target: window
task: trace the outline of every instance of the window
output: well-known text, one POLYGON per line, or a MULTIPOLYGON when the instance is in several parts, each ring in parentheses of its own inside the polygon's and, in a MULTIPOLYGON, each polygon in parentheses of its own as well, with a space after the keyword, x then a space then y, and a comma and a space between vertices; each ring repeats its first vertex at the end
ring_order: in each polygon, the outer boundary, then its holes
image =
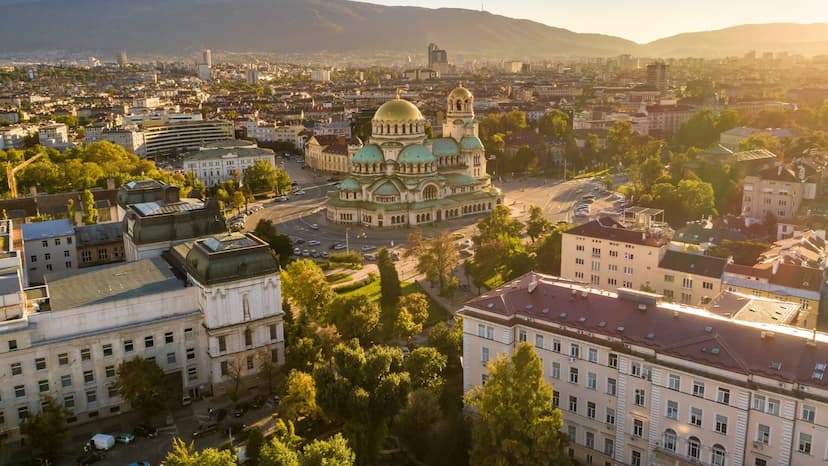
POLYGON ((72 386, 72 382, 71 375, 65 375, 61 376, 61 386, 64 388, 70 387, 72 386))
POLYGON ((544 346, 544 339, 543 335, 536 334, 535 337, 535 346, 538 348, 543 348, 544 346))
POLYGON ((694 381, 693 384, 693 396, 704 398, 704 393, 705 389, 704 384, 703 382, 694 381))
MULTIPOLYGON (((567 425, 567 434, 569 438, 570 438, 572 442, 575 442, 577 438, 577 427, 574 425, 567 425)), ((569 454, 570 458, 574 456, 574 449, 569 448, 569 454)))
POLYGON ((190 366, 192 367, 188 367, 187 371, 188 377, 188 381, 193 381, 197 380, 198 377, 197 372, 197 368, 194 366, 190 366))
POLYGON ((48 247, 48 241, 46 240, 42 240, 41 245, 42 243, 42 247, 48 247))
POLYGON ((704 283, 703 281, 703 289, 712 290, 713 288, 713 284, 714 283, 705 281, 704 283))
POLYGON ((88 263, 92 261, 92 258, 91 251, 87 250, 81 251, 81 255, 82 263, 88 263))
POLYGON ((811 454, 812 440, 812 435, 804 433, 800 433, 799 435, 798 452, 805 454, 811 454))
POLYGON ((578 400, 576 396, 570 396, 569 399, 569 410, 574 413, 577 413, 577 410, 578 400))
POLYGON ((190 340, 193 338, 193 329, 191 328, 185 328, 184 331, 185 340, 189 341, 190 340))
POLYGON ((86 393, 87 402, 90 403, 95 403, 97 400, 97 394, 96 390, 87 390, 86 393))
POLYGON ((561 341, 557 339, 553 339, 552 346, 552 351, 555 352, 560 353, 561 351, 561 341))
POLYGON ((674 390, 679 391, 680 389, 680 376, 673 374, 669 374, 668 379, 668 388, 674 390))
POLYGON ((664 275, 664 282, 669 283, 675 282, 674 281, 674 276, 672 275, 664 275))
POLYGON ((646 397, 645 394, 645 390, 643 389, 636 389, 635 392, 635 401, 634 401, 637 406, 645 406, 646 397))
POLYGON ((641 365, 635 362, 631 364, 631 374, 636 377, 641 377, 642 372, 641 369, 641 365))
POLYGON ((569 382, 572 383, 577 384, 578 382, 579 375, 578 370, 578 368, 571 367, 570 370, 569 382))
POLYGON ((145 342, 145 349, 148 349, 154 347, 154 337, 150 335, 151 336, 146 336, 144 340, 145 342))
POLYGON ((169 352, 171 353, 167 353, 166 357, 167 361, 167 364, 175 364, 176 362, 176 353, 174 352, 169 352))
POLYGON ((678 402, 676 401, 668 400, 667 404, 667 408, 666 417, 671 419, 678 420, 678 402))
POLYGON ((616 409, 607 407, 606 409, 605 416, 605 420, 606 424, 610 425, 614 425, 615 423, 615 410, 616 409))
POLYGON ((767 401, 767 413, 770 414, 779 416, 779 411, 780 401, 776 399, 771 399, 770 397, 767 401))
POLYGON ((626 275, 633 275, 633 268, 628 266, 624 266, 623 269, 623 273, 626 275))
POLYGON ((756 410, 764 412, 765 408, 765 397, 763 396, 756 395, 753 399, 753 409, 756 410))
POLYGON ((246 328, 244 332, 245 345, 248 347, 252 346, 252 332, 250 328, 246 328))
POLYGON ((814 423, 815 419, 815 407, 807 405, 803 405, 802 410, 801 419, 806 422, 814 423))
POLYGON ((276 324, 272 324, 270 325, 269 326, 269 330, 270 340, 273 341, 277 340, 278 338, 277 326, 276 324))
POLYGON ((72 268, 72 262, 70 261, 66 261, 65 264, 65 268, 70 269, 72 268))
POLYGON ((21 398, 26 396, 25 386, 23 385, 19 385, 14 387, 15 397, 17 398, 21 398))
POLYGON ((612 368, 618 368, 618 355, 614 353, 609 353, 608 356, 608 366, 612 368))
POLYGON ((597 376, 595 373, 589 372, 588 375, 587 384, 587 388, 592 390, 596 390, 597 386, 597 376))
POLYGON ((584 265, 584 261, 585 262, 583 258, 576 258, 575 261, 576 265, 584 265))
POLYGON ((597 349, 591 348, 588 351, 588 359, 590 362, 597 363, 598 361, 598 353, 597 349))
POLYGON ((226 336, 217 336, 219 351, 220 352, 224 352, 227 350, 226 345, 226 336))
POLYGON ((663 445, 665 449, 675 452, 677 444, 677 435, 675 431, 671 429, 667 429, 664 433, 663 440, 663 445))
POLYGON ((70 410, 74 408, 75 404, 74 395, 72 394, 68 394, 63 397, 64 402, 64 406, 65 408, 70 410))
POLYGON ((58 354, 58 360, 59 366, 64 366, 69 364, 69 362, 68 353, 62 353, 58 354))
POLYGON ((616 394, 617 387, 617 383, 615 379, 613 378, 608 378, 607 381, 607 394, 610 395, 615 396, 616 394))
POLYGON ((119 394, 118 389, 116 384, 111 384, 107 387, 108 397, 110 398, 114 398, 118 396, 119 396, 119 394))
POLYGON ((18 418, 21 420, 27 419, 29 414, 28 411, 28 407, 26 406, 22 406, 18 408, 18 418))
POLYGON ((694 437, 689 437, 687 444, 687 456, 696 460, 700 459, 701 444, 698 438, 694 437))
POLYGON ((220 370, 221 376, 226 376, 229 372, 228 361, 221 361, 220 366, 220 370))
POLYGON ((21 375, 23 371, 22 370, 22 364, 20 363, 12 363, 11 366, 11 371, 12 375, 16 376, 17 375, 21 375))
POLYGON ((85 383, 89 383, 94 382, 94 374, 92 370, 86 370, 88 371, 84 371, 84 381, 85 383))
POLYGON ((574 343, 570 345, 570 356, 575 358, 579 358, 580 354, 579 345, 574 343))
POLYGON ((766 425, 759 424, 757 430, 757 442, 761 443, 765 445, 769 445, 770 435, 770 427, 766 425))
POLYGON ((194 348, 187 348, 186 351, 186 358, 187 360, 191 360, 195 359, 195 352, 194 348))
POLYGON ((113 354, 113 349, 111 344, 106 344, 102 346, 103 352, 103 354, 105 357, 114 355, 113 354))
POLYGON ((164 336, 165 340, 165 344, 170 344, 174 343, 174 337, 173 332, 166 332, 164 336))
POLYGON ((717 402, 724 404, 729 404, 730 398, 730 390, 728 389, 723 388, 719 387, 717 391, 717 402))
POLYGON ((553 396, 552 403, 555 408, 559 407, 560 398, 560 394, 557 390, 553 390, 553 396))
POLYGON ((631 453, 631 466, 641 466, 641 452, 640 452, 636 450, 632 450, 631 453))
POLYGON ((693 280, 690 278, 683 278, 682 281, 682 288, 688 289, 692 289, 693 285, 693 280))
POLYGON ((591 271, 596 272, 600 272, 600 262, 596 261, 592 261, 591 264, 591 271))
POLYGON ((591 419, 595 419, 596 413, 596 406, 594 402, 588 402, 587 405, 587 417, 591 419))
POLYGON ((714 430, 719 433, 727 435, 728 422, 728 418, 726 416, 717 414, 716 417, 715 426, 714 430))
POLYGON ((47 380, 41 380, 38 382, 40 394, 41 393, 48 392, 49 390, 49 381, 47 380))
POLYGON ((702 423, 703 411, 699 408, 691 407, 690 416, 690 424, 691 424, 697 427, 701 427, 702 423))
POLYGON ((487 326, 482 324, 478 324, 478 336, 482 338, 494 339, 494 328, 491 326, 487 326))
POLYGON ((610 438, 605 438, 604 447, 604 452, 606 455, 610 455, 610 456, 614 454, 614 440, 610 438))
POLYGON ((114 378, 116 375, 116 370, 114 365, 110 365, 105 367, 105 377, 108 378, 114 378))
POLYGON ((51 254, 49 253, 45 253, 44 255, 44 259, 48 261, 51 259, 51 254))
MULTIPOLYGON (((592 432, 586 432, 585 435, 585 445, 587 448, 594 449, 595 439, 595 434, 592 432)), ((589 465, 590 461, 588 461, 589 465)))
POLYGON ((134 348, 133 341, 131 340, 125 340, 124 343, 124 352, 127 353, 132 352, 134 348))
POLYGON ((640 419, 634 419, 633 422, 633 436, 640 437, 638 438, 643 437, 643 421, 640 419))
POLYGON ((618 251, 616 250, 610 250, 609 252, 609 256, 612 257, 618 257, 618 251))
POLYGON ((481 347, 481 362, 485 364, 489 361, 490 356, 489 352, 489 348, 485 347, 481 347))
POLYGON ((70 251, 68 250, 64 250, 64 257, 70 257, 70 251))
POLYGON ((724 447, 718 444, 713 446, 711 454, 711 464, 714 466, 725 466, 726 456, 726 451, 724 447))
POLYGON ((91 360, 91 351, 89 348, 85 348, 80 351, 82 361, 86 361, 91 360))
POLYGON ((61 239, 59 238, 55 238, 54 242, 55 246, 57 246, 61 245, 61 239))
POLYGON ((250 370, 254 369, 254 359, 252 355, 246 357, 246 359, 247 369, 250 370))
POLYGON ((560 377, 560 363, 556 362, 553 362, 552 364, 551 377, 557 379, 561 378, 560 377))

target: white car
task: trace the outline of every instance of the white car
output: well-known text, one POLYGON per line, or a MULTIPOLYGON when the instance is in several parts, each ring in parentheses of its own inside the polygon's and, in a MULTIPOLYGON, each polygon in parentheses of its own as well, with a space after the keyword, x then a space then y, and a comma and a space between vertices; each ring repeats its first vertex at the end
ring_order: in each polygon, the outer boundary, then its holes
POLYGON ((302 256, 307 257, 311 256, 310 255, 310 251, 308 249, 304 249, 302 253, 302 256))
POLYGON ((364 258, 366 261, 375 261, 376 259, 375 255, 371 254, 366 254, 365 253, 364 258))
POLYGON ((308 246, 317 246, 317 245, 321 244, 321 242, 317 240, 309 240, 307 243, 308 246))
POLYGON ((314 223, 310 225, 310 228, 314 230, 318 230, 319 228, 318 224, 314 223))
POLYGON ((333 246, 333 249, 338 251, 340 250, 344 250, 346 247, 347 246, 341 243, 338 243, 333 246))
POLYGON ((304 190, 298 190, 293 192, 294 195, 302 195, 306 194, 304 190))
POLYGON ((362 251, 371 251, 376 249, 376 246, 370 245, 363 245, 361 248, 362 251))
POLYGON ((302 252, 302 250, 301 249, 297 247, 298 248, 294 248, 293 253, 296 256, 301 256, 302 252))

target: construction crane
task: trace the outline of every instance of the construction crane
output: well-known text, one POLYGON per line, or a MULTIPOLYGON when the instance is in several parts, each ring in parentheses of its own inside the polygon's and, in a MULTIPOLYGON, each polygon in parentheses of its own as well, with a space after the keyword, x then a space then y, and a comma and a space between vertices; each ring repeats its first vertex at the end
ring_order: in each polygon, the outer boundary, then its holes
POLYGON ((9 188, 10 196, 13 199, 18 197, 17 185, 15 175, 17 172, 42 157, 44 155, 42 152, 34 156, 13 167, 11 163, 7 162, 6 166, 7 182, 9 188))

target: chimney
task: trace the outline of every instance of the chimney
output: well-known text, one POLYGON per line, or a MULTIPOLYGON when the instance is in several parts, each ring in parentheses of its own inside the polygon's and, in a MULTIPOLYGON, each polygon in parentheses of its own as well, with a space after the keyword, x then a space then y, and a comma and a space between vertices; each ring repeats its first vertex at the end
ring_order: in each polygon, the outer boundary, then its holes
POLYGON ((115 184, 115 180, 111 178, 108 178, 106 181, 106 186, 107 190, 113 190, 116 188, 115 184))
POLYGON ((528 293, 532 293, 537 287, 538 283, 537 278, 536 276, 533 276, 528 286, 528 293))
POLYGON ((772 268, 772 274, 775 276, 778 270, 780 261, 781 261, 781 257, 774 261, 772 268))

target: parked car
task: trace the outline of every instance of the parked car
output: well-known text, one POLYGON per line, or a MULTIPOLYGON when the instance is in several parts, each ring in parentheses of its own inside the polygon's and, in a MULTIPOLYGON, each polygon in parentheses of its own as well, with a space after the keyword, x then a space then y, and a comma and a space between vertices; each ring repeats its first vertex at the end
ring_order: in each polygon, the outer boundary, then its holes
POLYGON ((375 261, 376 259, 375 255, 373 254, 366 254, 365 253, 364 258, 366 261, 375 261))
POLYGON ((363 245, 361 248, 361 250, 367 252, 367 251, 371 251, 376 249, 376 246, 370 245, 363 245))
POLYGON ((341 243, 337 243, 333 245, 332 249, 335 250, 342 250, 346 249, 346 245, 341 243))
POLYGON ((94 449, 99 450, 108 450, 115 446, 115 437, 111 435, 103 434, 95 434, 90 440, 90 444, 94 449))
POLYGON ((310 228, 314 230, 318 230, 319 228, 318 224, 314 223, 310 225, 310 228))
POLYGON ((157 428, 144 424, 139 424, 135 426, 133 433, 137 436, 151 438, 157 437, 158 433, 157 428))
POLYGON ((410 354, 410 350, 408 347, 404 346, 399 346, 398 348, 400 349, 403 355, 403 357, 408 357, 410 354))
POLYGON ((276 198, 276 201, 279 202, 285 202, 289 200, 289 198, 288 197, 283 195, 276 198))
POLYGON ((151 466, 150 462, 148 461, 137 461, 139 462, 134 462, 129 464, 128 466, 151 466))
POLYGON ((318 258, 320 254, 319 253, 317 250, 313 249, 311 251, 311 257, 316 258, 318 258))
POLYGON ((304 249, 302 253, 302 256, 305 257, 310 257, 311 252, 307 249, 304 249))
POLYGON ((320 244, 321 244, 321 242, 317 240, 311 240, 307 242, 308 247, 309 246, 316 246, 320 244))
POLYGON ((129 444, 135 441, 135 435, 128 433, 121 433, 117 435, 116 434, 115 439, 117 443, 129 444))
POLYGON ((200 438, 217 431, 218 425, 217 423, 209 423, 205 424, 201 424, 193 434, 193 438, 200 438))
POLYGON ((98 462, 103 460, 106 457, 103 453, 91 450, 78 457, 76 461, 78 466, 84 466, 91 465, 98 462))
POLYGON ((248 406, 246 403, 242 403, 238 405, 233 409, 232 413, 234 417, 240 417, 244 415, 247 411, 248 410, 248 406))
POLYGON ((305 243, 305 240, 301 238, 295 238, 293 241, 293 243, 299 245, 305 243))
POLYGON ((297 256, 301 256, 302 252, 300 248, 299 249, 298 247, 293 249, 293 255, 297 256))
POLYGON ((251 403, 251 407, 254 409, 259 409, 263 407, 267 402, 267 396, 263 395, 257 395, 251 403))

